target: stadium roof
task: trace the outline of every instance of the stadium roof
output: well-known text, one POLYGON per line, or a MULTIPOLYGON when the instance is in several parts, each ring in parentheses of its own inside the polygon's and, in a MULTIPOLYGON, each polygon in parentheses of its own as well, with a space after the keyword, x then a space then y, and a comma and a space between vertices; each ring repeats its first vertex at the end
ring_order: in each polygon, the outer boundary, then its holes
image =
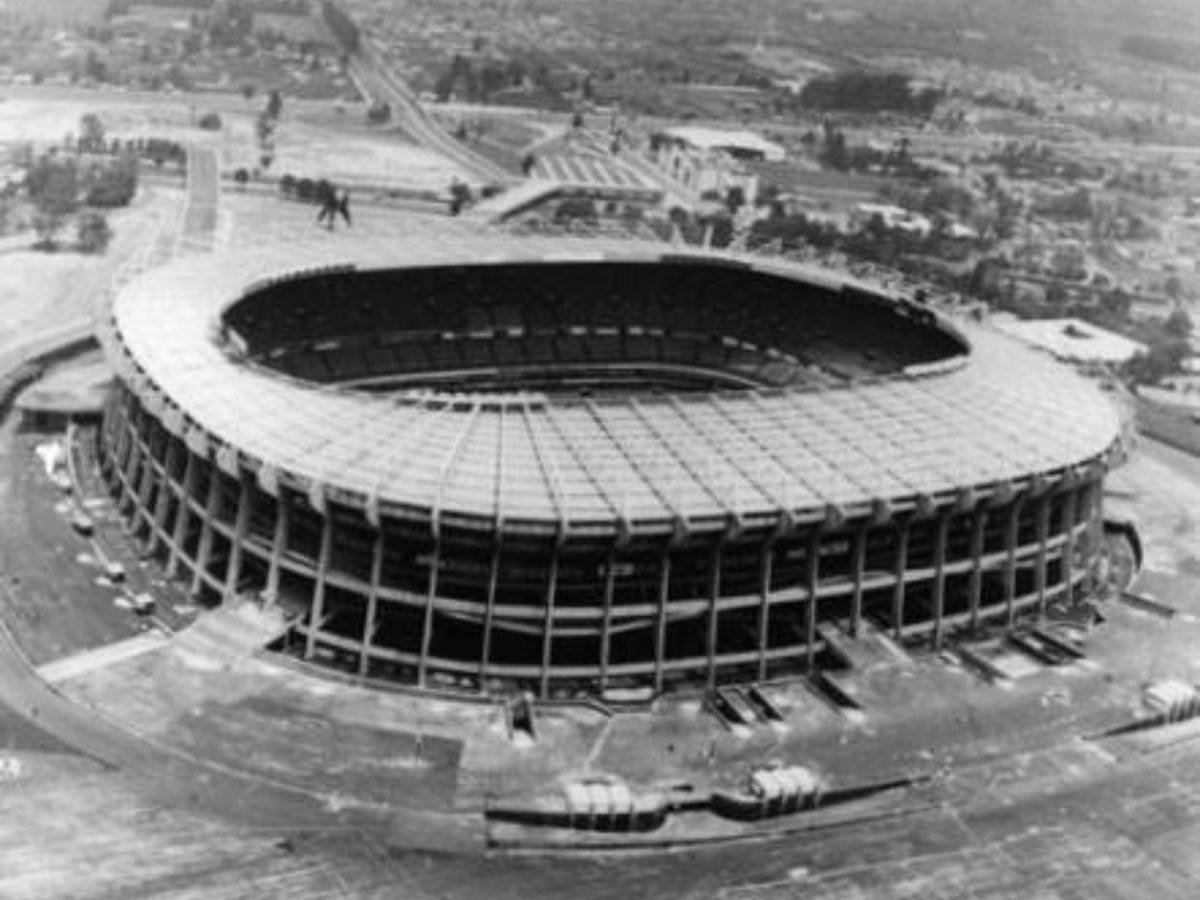
MULTIPOLYGON (((300 382, 229 358, 215 339, 222 311, 252 289, 298 275, 345 268, 392 269, 406 266, 578 260, 713 259, 714 253, 624 242, 578 244, 497 238, 446 246, 381 244, 356 250, 287 247, 224 258, 196 257, 153 271, 125 288, 113 303, 115 331, 105 340, 119 375, 169 428, 233 473, 238 456, 265 484, 284 479, 320 503, 333 491, 346 503, 507 527, 583 531, 717 530, 733 520, 749 525, 777 522, 785 509, 793 519, 826 517, 830 509, 884 501, 896 505, 993 485, 1088 463, 1105 454, 1118 436, 1117 414, 1093 385, 995 332, 973 329, 969 362, 850 387, 821 390, 753 390, 592 400, 539 394, 449 394, 425 389, 380 396, 300 382)), ((747 258, 750 265, 829 288, 852 282, 826 272, 747 258)))

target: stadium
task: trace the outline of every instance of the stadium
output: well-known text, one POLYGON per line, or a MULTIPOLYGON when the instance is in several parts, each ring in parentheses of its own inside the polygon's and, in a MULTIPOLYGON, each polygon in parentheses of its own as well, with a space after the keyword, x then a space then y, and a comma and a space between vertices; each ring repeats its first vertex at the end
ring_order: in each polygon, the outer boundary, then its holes
POLYGON ((1101 484, 1118 442, 1117 415, 1095 387, 993 331, 945 319, 925 306, 838 275, 779 261, 625 241, 586 245, 483 237, 449 247, 396 243, 302 255, 293 248, 183 260, 144 275, 117 295, 100 335, 118 376, 99 439, 103 473, 128 524, 169 573, 209 602, 255 595, 287 612, 290 627, 279 649, 365 677, 462 695, 529 693, 544 699, 629 699, 814 673, 838 664, 828 636, 876 629, 907 645, 938 649, 957 632, 1017 623, 1089 591, 1101 551, 1101 484))

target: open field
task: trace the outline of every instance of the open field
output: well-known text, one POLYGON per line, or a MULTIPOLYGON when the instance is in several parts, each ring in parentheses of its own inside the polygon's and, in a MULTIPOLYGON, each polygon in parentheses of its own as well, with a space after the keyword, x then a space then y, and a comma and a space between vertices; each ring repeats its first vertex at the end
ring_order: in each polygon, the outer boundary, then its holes
POLYGON ((103 21, 108 0, 37 0, 33 3, 28 0, 0 0, 0 17, 11 16, 20 21, 39 22, 51 25, 60 24, 86 24, 103 21))

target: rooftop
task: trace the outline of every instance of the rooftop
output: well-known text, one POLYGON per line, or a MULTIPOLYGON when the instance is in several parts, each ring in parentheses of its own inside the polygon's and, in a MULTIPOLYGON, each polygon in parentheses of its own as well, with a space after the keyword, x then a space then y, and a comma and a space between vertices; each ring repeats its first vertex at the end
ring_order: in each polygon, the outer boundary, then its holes
MULTIPOLYGON (((980 489, 1092 461, 1106 452, 1117 436, 1117 416, 1106 399, 1090 384, 991 331, 973 330, 971 357, 860 384, 823 390, 750 389, 683 395, 565 399, 530 390, 504 396, 416 389, 376 396, 303 382, 236 361, 214 339, 221 313, 250 289, 306 272, 341 268, 392 269, 402 265, 591 259, 715 258, 711 255, 622 242, 564 251, 562 243, 481 239, 466 246, 391 245, 299 257, 292 246, 228 258, 188 260, 153 272, 126 288, 114 302, 115 323, 128 356, 110 347, 119 375, 166 424, 195 447, 228 445, 261 480, 292 476, 318 502, 333 485, 365 505, 388 504, 492 525, 515 520, 553 528, 659 530, 723 528, 732 519, 768 526, 784 514, 820 519, 833 507, 952 494, 962 488, 980 489)), ((778 263, 778 273, 834 288, 845 280, 823 272, 778 263)))

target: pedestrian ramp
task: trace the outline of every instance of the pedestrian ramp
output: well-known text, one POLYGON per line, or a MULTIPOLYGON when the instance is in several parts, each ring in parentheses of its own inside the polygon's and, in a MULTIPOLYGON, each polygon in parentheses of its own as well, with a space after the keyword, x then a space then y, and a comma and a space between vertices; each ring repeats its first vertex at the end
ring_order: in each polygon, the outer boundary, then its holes
POLYGON ((193 624, 176 636, 175 643, 177 647, 214 656, 233 657, 247 657, 284 636, 293 621, 280 606, 245 601, 228 603, 201 614, 193 624))
POLYGON ((165 646, 170 637, 163 632, 154 629, 104 646, 80 652, 39 666, 36 670, 37 675, 49 684, 58 684, 145 654, 165 646))

